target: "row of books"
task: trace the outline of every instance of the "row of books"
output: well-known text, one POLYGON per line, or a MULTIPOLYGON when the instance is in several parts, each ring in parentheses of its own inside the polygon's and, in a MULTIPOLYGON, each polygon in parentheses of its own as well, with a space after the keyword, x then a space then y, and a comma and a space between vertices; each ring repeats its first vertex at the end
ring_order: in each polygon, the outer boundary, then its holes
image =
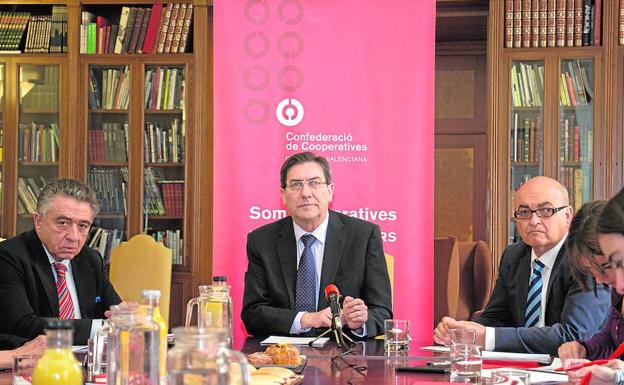
POLYGON ((172 162, 184 162, 184 150, 185 136, 184 123, 177 118, 170 122, 168 127, 163 127, 161 123, 146 123, 144 131, 144 161, 153 163, 172 162))
POLYGON ((24 93, 21 97, 20 102, 22 109, 33 110, 58 110, 59 96, 59 65, 46 65, 44 66, 24 66, 20 80, 20 88, 26 89, 30 87, 28 92, 24 93))
POLYGON ((97 128, 88 129, 88 156, 91 163, 96 162, 111 161, 124 162, 128 160, 129 128, 128 123, 104 122, 101 127, 97 128))
POLYGON ((52 5, 52 15, 32 15, 28 12, 0 12, 0 51, 5 52, 14 52, 19 53, 22 46, 23 35, 26 33, 26 37, 24 45, 24 52, 51 52, 56 53, 67 52, 67 7, 59 5, 52 5))
POLYGON ((18 177, 18 204, 17 210, 19 215, 34 214, 37 209, 37 199, 41 190, 46 183, 46 181, 41 175, 38 180, 31 177, 18 177))
POLYGON ((184 212, 184 180, 161 180, 159 182, 162 192, 163 202, 166 215, 177 216, 183 216, 184 212))
POLYGON ((565 62, 563 67, 567 67, 567 71, 563 70, 560 76, 560 103, 562 106, 571 107, 579 105, 586 105, 591 103, 594 97, 593 90, 586 66, 581 64, 580 60, 568 60, 566 64, 565 62))
POLYGON ((120 110, 128 108, 130 83, 128 65, 122 69, 118 68, 110 68, 102 69, 97 71, 92 68, 89 72, 89 104, 90 108, 111 110, 112 109, 120 110))
POLYGON ((184 109, 184 88, 185 83, 184 76, 184 68, 171 68, 155 67, 147 70, 145 76, 145 87, 144 100, 146 109, 159 110, 184 109))
POLYGON ((583 203, 589 201, 591 198, 591 168, 571 167, 565 166, 560 169, 559 181, 565 186, 568 191, 570 200, 570 205, 576 210, 580 209, 583 203))
POLYGON ((511 131, 510 154, 510 160, 513 162, 538 162, 540 159, 540 151, 542 143, 542 136, 541 119, 539 116, 522 118, 519 113, 514 113, 513 118, 513 126, 511 131))
POLYGON ((173 230, 155 231, 150 234, 157 242, 163 242, 165 246, 172 250, 172 263, 175 264, 180 264, 180 265, 184 263, 183 256, 183 240, 181 237, 181 230, 179 229, 173 230))
POLYGON ((19 124, 18 137, 18 161, 41 162, 57 162, 59 158, 60 134, 58 123, 51 123, 47 125, 43 123, 37 123, 33 122, 30 124, 19 124))
POLYGON ((505 48, 552 47, 593 46, 600 46, 601 38, 602 0, 505 0, 504 43, 505 48))
POLYGON ((512 65, 511 70, 512 102, 514 107, 538 107, 542 106, 542 101, 544 86, 544 68, 543 63, 531 63, 517 62, 512 65))
POLYGON ((124 234, 123 230, 113 229, 107 229, 93 225, 90 230, 90 235, 87 241, 88 246, 97 250, 100 254, 106 264, 110 264, 111 251, 118 246, 121 242, 124 234))
POLYGON ((98 200, 101 206, 100 214, 127 214, 127 195, 128 169, 125 167, 116 168, 110 167, 90 167, 88 171, 87 182, 96 192, 98 200))
POLYGON ((112 26, 105 17, 95 15, 88 11, 83 11, 80 29, 80 53, 85 54, 136 53, 140 54, 159 53, 181 53, 186 52, 192 22, 193 4, 168 4, 156 3, 151 8, 143 7, 122 7, 119 19, 112 26))
POLYGON ((589 126, 579 123, 574 115, 569 115, 561 120, 560 125, 561 134, 560 137, 560 162, 586 162, 591 163, 593 155, 593 132, 589 126))
POLYGON ((163 179, 159 174, 160 170, 153 167, 146 167, 144 170, 144 185, 143 192, 144 196, 143 203, 143 207, 145 215, 151 215, 161 216, 166 214, 161 191, 159 187, 159 182, 163 179))

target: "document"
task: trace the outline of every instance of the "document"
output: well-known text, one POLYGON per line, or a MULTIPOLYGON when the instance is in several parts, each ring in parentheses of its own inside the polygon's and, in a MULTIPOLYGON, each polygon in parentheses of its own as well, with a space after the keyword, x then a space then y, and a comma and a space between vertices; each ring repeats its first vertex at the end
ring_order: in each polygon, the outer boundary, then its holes
MULTIPOLYGON (((486 360, 517 361, 536 361, 540 363, 551 364, 551 359, 550 355, 546 354, 539 354, 517 353, 504 352, 490 351, 481 351, 482 358, 486 360)), ((438 352, 448 352, 450 351, 449 347, 445 346, 425 346, 420 349, 431 351, 438 352)))
MULTIPOLYGON (((282 344, 286 343, 294 345, 308 345, 310 342, 315 340, 315 337, 293 337, 275 336, 271 336, 262 341, 261 340, 261 345, 268 345, 280 343, 282 344)), ((312 345, 314 347, 321 347, 325 345, 329 340, 327 337, 323 337, 316 340, 312 345)))
MULTIPOLYGON (((534 384, 546 382, 553 382, 564 383, 568 382, 568 376, 564 373, 554 373, 538 371, 530 370, 526 370, 530 375, 530 383, 534 384)), ((484 378, 491 378, 493 371, 503 370, 507 370, 518 371, 518 369, 512 368, 499 368, 495 369, 485 369, 481 371, 481 376, 484 378)))

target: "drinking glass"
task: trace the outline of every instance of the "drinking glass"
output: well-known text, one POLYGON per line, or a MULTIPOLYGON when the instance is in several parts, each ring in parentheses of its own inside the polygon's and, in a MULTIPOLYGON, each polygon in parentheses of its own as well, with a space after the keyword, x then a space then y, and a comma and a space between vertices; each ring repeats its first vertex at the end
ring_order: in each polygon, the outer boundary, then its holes
POLYGON ((465 329, 449 329, 449 343, 452 344, 456 343, 469 344, 475 344, 476 338, 476 331, 473 329, 465 329))
POLYGON ((389 319, 384 321, 384 348, 386 353, 408 351, 410 338, 409 335, 410 321, 408 320, 389 319))
POLYGON ((41 356, 42 355, 16 355, 13 360, 12 375, 13 380, 12 383, 14 385, 30 385, 33 370, 41 356))
POLYGON ((492 384, 501 385, 530 385, 530 377, 529 373, 525 371, 515 370, 497 370, 492 373, 492 384))
POLYGON ((453 343, 450 347, 451 372, 450 377, 451 382, 474 383, 479 383, 482 365, 482 360, 479 348, 475 343, 453 343))

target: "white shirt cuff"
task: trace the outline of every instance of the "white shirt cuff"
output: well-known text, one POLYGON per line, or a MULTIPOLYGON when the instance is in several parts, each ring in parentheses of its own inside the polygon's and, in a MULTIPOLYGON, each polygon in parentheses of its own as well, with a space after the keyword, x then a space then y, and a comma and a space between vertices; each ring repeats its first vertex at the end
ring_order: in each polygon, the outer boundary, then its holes
POLYGON ((360 328, 355 330, 351 330, 352 333, 356 336, 360 338, 363 338, 368 336, 366 324, 365 324, 360 328))
POLYGON ((97 333, 102 326, 103 324, 103 320, 101 319, 93 319, 92 322, 90 333, 90 337, 91 339, 95 339, 97 333))
POLYGON ((495 350, 495 328, 491 327, 486 327, 485 330, 485 343, 484 350, 489 351, 491 351, 495 350))
POLYGON ((302 329, 301 323, 301 319, 305 312, 298 312, 291 326, 290 333, 291 334, 298 334, 310 331, 311 329, 312 328, 302 329))

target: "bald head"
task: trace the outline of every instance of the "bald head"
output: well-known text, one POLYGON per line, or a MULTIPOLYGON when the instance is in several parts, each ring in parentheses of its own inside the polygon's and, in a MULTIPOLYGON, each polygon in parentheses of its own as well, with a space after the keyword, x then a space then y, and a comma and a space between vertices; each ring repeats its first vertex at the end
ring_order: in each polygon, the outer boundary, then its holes
POLYGON ((567 233, 574 212, 569 205, 569 199, 567 189, 554 179, 542 176, 538 176, 531 179, 522 185, 515 193, 515 210, 536 210, 540 208, 551 208, 557 210, 551 217, 541 217, 536 213, 532 213, 530 218, 524 219, 516 219, 518 230, 524 242, 531 246, 538 257, 553 247, 563 239, 567 233))

